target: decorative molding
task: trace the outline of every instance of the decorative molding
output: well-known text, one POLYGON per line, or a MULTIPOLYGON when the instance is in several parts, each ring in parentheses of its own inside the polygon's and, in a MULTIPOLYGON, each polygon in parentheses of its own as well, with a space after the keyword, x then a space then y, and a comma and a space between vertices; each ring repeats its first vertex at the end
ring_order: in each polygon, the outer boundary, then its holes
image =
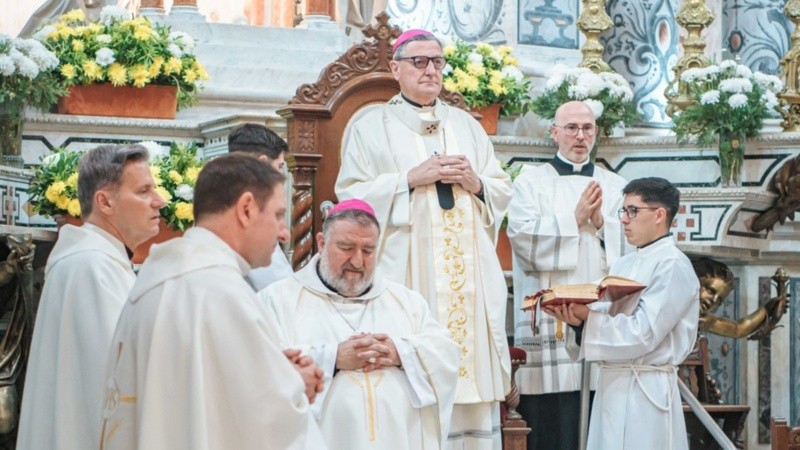
POLYGON ((121 118, 98 116, 84 116, 60 114, 26 114, 26 123, 38 123, 52 125, 58 125, 96 127, 148 128, 178 130, 192 130, 197 129, 201 122, 176 119, 170 120, 150 119, 121 118))
POLYGON ((390 1, 385 9, 392 18, 392 22, 403 30, 417 28, 428 30, 440 36, 447 36, 453 40, 458 39, 468 42, 476 42, 481 41, 495 44, 506 42, 504 19, 506 6, 504 0, 472 0, 468 2, 461 0, 428 0, 424 1, 390 1))

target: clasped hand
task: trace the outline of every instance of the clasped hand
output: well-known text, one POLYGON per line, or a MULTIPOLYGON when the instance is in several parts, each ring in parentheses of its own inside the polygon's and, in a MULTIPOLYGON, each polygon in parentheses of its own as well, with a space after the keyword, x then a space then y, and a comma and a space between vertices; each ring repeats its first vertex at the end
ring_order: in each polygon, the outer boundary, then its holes
POLYGON ((310 405, 314 403, 316 395, 324 390, 324 374, 310 356, 301 356, 301 351, 297 349, 286 349, 283 352, 299 373, 303 379, 305 386, 305 392, 309 400, 310 405))
POLYGON ((429 158, 419 165, 408 171, 408 184, 411 189, 421 186, 430 184, 440 181, 446 184, 457 184, 467 191, 473 194, 479 194, 481 187, 480 179, 471 166, 470 162, 465 155, 439 155, 429 158))
POLYGON ((387 334, 381 333, 359 333, 340 343, 338 347, 336 362, 336 368, 343 370, 360 370, 367 372, 387 366, 400 366, 401 362, 395 344, 387 334))
POLYGON ((596 229, 600 229, 604 225, 604 220, 602 214, 602 189, 597 181, 591 181, 582 194, 579 200, 574 212, 577 224, 581 226, 590 220, 593 225, 596 229))

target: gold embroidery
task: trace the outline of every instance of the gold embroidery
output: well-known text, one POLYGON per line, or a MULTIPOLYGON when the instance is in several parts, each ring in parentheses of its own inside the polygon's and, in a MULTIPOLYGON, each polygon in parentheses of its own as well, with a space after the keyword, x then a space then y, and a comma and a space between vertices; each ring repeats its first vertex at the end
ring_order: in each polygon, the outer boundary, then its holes
POLYGON ((136 401, 136 396, 132 395, 124 395, 120 397, 120 401, 122 402, 131 403, 135 403, 136 401))
MULTIPOLYGON (((462 208, 456 207, 449 210, 442 210, 442 216, 444 227, 444 242, 445 246, 444 257, 444 271, 449 277, 449 287, 451 291, 447 296, 448 300, 448 310, 447 326, 451 339, 459 345, 461 357, 459 371, 459 377, 464 378, 469 376, 469 372, 464 365, 464 361, 469 353, 466 343, 468 330, 467 323, 468 315, 464 306, 465 298, 461 291, 466 282, 466 266, 463 258, 464 254, 459 237, 464 228, 463 218, 465 213, 462 208)), ((454 195, 458 200, 458 194, 454 190, 454 195)))
POLYGON ((371 382, 372 378, 369 373, 363 373, 365 384, 362 384, 357 375, 360 372, 348 372, 347 374, 349 379, 361 388, 366 390, 367 412, 367 424, 370 441, 375 441, 377 424, 376 423, 376 415, 375 394, 374 389, 380 385, 384 377, 385 374, 382 370, 377 372, 373 372, 375 381, 374 386, 371 382))

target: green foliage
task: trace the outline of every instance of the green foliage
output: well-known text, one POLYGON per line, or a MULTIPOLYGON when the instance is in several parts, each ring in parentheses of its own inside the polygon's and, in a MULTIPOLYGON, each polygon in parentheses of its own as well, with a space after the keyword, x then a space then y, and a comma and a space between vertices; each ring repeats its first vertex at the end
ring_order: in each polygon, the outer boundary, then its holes
POLYGON ((443 53, 448 63, 443 72, 443 87, 449 91, 461 93, 470 108, 481 108, 493 104, 501 104, 500 115, 505 116, 513 114, 523 114, 529 110, 530 97, 528 93, 530 84, 518 67, 518 60, 511 55, 512 51, 511 47, 501 46, 497 48, 485 43, 478 43, 473 46, 461 41, 445 46, 443 53))
MULTIPOLYGON (((518 175, 522 172, 525 167, 524 163, 519 163, 515 164, 506 162, 500 162, 501 168, 504 171, 509 175, 512 182, 513 183, 518 175)), ((503 229, 507 228, 508 221, 508 217, 506 213, 501 223, 500 228, 503 229)))
POLYGON ((80 153, 70 151, 63 149, 58 149, 49 155, 43 158, 40 166, 35 169, 34 178, 29 191, 31 203, 35 212, 41 215, 51 217, 58 214, 80 217, 81 213, 79 203, 77 199, 78 163, 80 153))
POLYGON ((65 88, 58 78, 52 71, 58 64, 58 59, 38 41, 30 39, 11 39, 8 35, 0 34, 0 115, 6 114, 13 115, 21 113, 25 106, 29 105, 42 110, 47 110, 53 105, 57 103, 59 97, 65 94, 65 88))
POLYGON ((582 68, 568 68, 564 66, 557 66, 550 77, 546 80, 544 91, 532 101, 531 110, 544 119, 554 120, 557 109, 562 105, 571 101, 583 101, 591 107, 595 115, 597 126, 602 129, 604 134, 608 136, 614 127, 621 124, 630 125, 640 118, 633 100, 633 94, 627 81, 621 75, 611 72, 604 72, 597 74, 588 69, 582 68))
POLYGON ((691 136, 696 136, 698 145, 702 147, 710 147, 717 134, 725 132, 745 135, 749 137, 756 137, 762 128, 764 119, 777 112, 778 102, 777 95, 783 87, 781 80, 774 76, 752 71, 746 66, 740 65, 733 61, 724 61, 719 65, 714 65, 704 68, 694 68, 686 70, 680 77, 687 87, 690 97, 696 102, 673 117, 674 129, 679 143, 685 144, 691 136))
POLYGON ((184 32, 171 32, 170 27, 160 24, 152 24, 145 16, 132 19, 128 10, 115 6, 106 6, 102 11, 98 22, 88 22, 82 10, 77 9, 64 14, 54 24, 43 27, 33 36, 54 52, 60 61, 56 74, 66 85, 103 83, 109 82, 116 86, 130 85, 136 87, 142 87, 148 84, 173 85, 178 88, 178 109, 190 106, 196 102, 197 92, 209 75, 193 53, 196 41, 184 32))

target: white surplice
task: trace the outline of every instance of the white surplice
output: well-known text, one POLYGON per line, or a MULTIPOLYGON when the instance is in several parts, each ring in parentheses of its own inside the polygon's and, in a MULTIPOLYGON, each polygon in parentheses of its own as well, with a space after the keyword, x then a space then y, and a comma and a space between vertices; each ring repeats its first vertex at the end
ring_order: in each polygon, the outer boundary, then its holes
POLYGON ((270 265, 265 267, 254 268, 249 272, 247 276, 254 288, 258 291, 262 290, 271 284, 275 282, 292 276, 294 272, 290 263, 280 246, 277 244, 273 253, 270 265))
POLYGON ((446 438, 451 416, 457 377, 458 347, 450 340, 444 327, 433 319, 426 302, 419 294, 377 275, 369 291, 358 297, 344 298, 327 288, 321 281, 316 270, 319 259, 318 254, 292 278, 275 283, 259 294, 279 325, 282 345, 287 348, 300 348, 314 359, 325 373, 325 390, 318 395, 312 408, 331 450, 390 449, 401 450, 440 449, 446 438), (359 332, 388 334, 395 344, 402 363, 402 369, 391 367, 365 373, 360 371, 340 370, 334 374, 338 345, 359 332))
POLYGON ((61 228, 58 239, 48 259, 45 271, 45 282, 38 309, 32 341, 24 390, 17 444, 19 450, 81 450, 98 448, 106 364, 113 331, 126 298, 136 278, 123 243, 102 229, 87 223, 80 228, 68 225, 61 228))
POLYGON ((610 274, 631 278, 647 286, 640 296, 612 303, 598 302, 585 322, 579 349, 575 344, 575 336, 570 329, 568 350, 572 357, 599 362, 600 372, 590 422, 588 449, 607 450, 667 448, 677 450, 688 448, 684 417, 677 382, 676 367, 690 354, 696 339, 699 316, 699 283, 690 261, 674 244, 669 235, 625 256, 612 266, 610 274))
POLYGON ((243 276, 251 269, 244 259, 215 234, 205 228, 193 227, 182 237, 153 247, 124 307, 112 341, 103 424, 103 449, 171 450, 178 449, 206 450, 317 449, 326 448, 310 410, 303 381, 277 345, 276 325, 243 276))
MULTIPOLYGON (((608 268, 623 254, 632 249, 627 243, 616 211, 622 206, 622 190, 627 183, 622 177, 596 166, 592 176, 560 175, 550 162, 527 168, 515 179, 512 200, 509 206, 507 231, 513 250, 514 310, 515 344, 527 351, 527 363, 516 372, 517 385, 522 395, 533 395, 577 391, 581 388, 581 364, 572 361, 566 351, 564 339, 556 339, 556 320, 545 313, 539 320, 540 333, 534 337, 531 327, 531 313, 521 311, 523 298, 553 285, 587 283, 598 279, 607 274, 608 268), (591 181, 599 182, 603 193, 602 213, 605 225, 598 231, 590 222, 579 227, 575 219, 574 210, 583 192, 591 181)), ((568 327, 562 323, 562 332, 568 327)))

